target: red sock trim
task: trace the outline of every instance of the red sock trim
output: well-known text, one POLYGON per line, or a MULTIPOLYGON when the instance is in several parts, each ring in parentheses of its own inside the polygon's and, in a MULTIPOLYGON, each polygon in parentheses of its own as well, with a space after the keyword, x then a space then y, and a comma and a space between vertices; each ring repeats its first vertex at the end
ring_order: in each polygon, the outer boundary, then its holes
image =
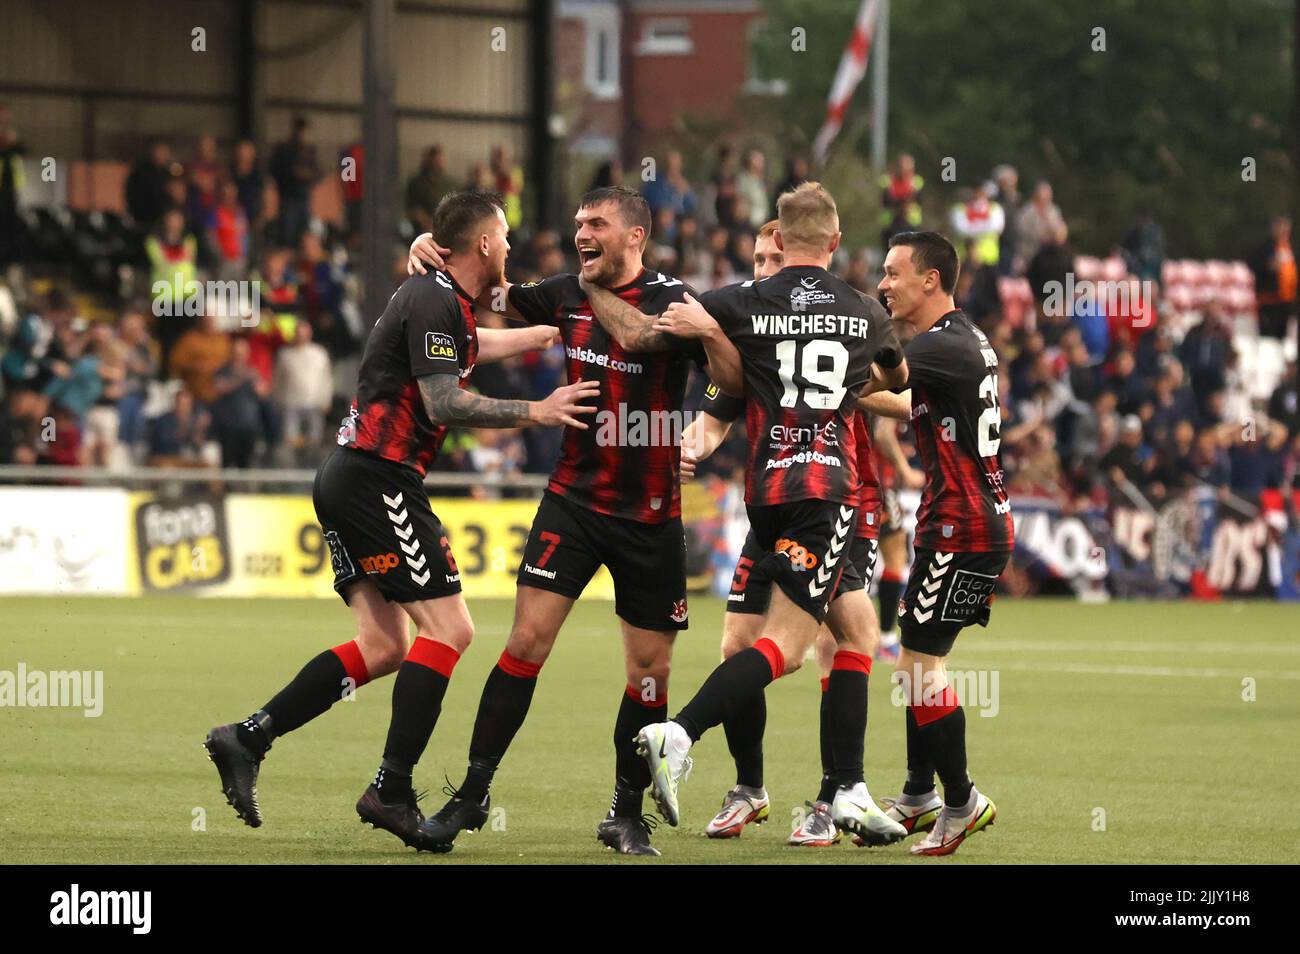
POLYGON ((781 678, 785 670, 785 662, 783 654, 779 647, 770 639, 764 637, 756 641, 753 648, 761 653, 767 660, 774 680, 781 678))
POLYGON ((332 652, 340 659, 349 678, 351 678, 357 687, 369 682, 370 678, 367 666, 359 646, 355 639, 348 642, 332 648, 332 652))
POLYGON ((642 696, 642 689, 629 683, 626 688, 626 693, 628 697, 642 706, 647 708, 656 709, 661 708, 667 705, 667 700, 666 695, 659 699, 652 701, 645 700, 642 696))
POLYGON ((823 693, 828 691, 829 687, 829 677, 821 677, 820 680, 821 690, 823 693))
POLYGON ((869 677, 872 667, 872 658, 864 654, 849 650, 837 650, 833 658, 832 670, 842 670, 860 672, 869 677))
POLYGON ((896 582, 901 582, 903 578, 903 574, 902 571, 890 570, 882 570, 881 577, 880 576, 881 581, 896 582))
POLYGON ((449 678, 461 655, 449 645, 424 636, 418 636, 413 643, 405 661, 424 666, 449 678))
POLYGON ((923 701, 922 706, 910 706, 918 726, 925 726, 941 719, 959 708, 959 702, 955 691, 952 686, 946 686, 939 695, 923 701))
POLYGON ((513 657, 508 651, 503 651, 496 666, 507 674, 518 678, 535 679, 540 672, 541 664, 530 663, 513 657))

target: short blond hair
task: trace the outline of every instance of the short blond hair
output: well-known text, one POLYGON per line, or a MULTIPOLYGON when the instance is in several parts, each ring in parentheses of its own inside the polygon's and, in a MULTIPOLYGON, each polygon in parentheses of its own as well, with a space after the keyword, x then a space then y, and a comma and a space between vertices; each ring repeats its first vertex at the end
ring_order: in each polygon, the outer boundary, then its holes
POLYGON ((805 182, 781 195, 777 202, 778 220, 783 246, 821 251, 828 250, 839 231, 838 211, 833 197, 818 182, 805 182))

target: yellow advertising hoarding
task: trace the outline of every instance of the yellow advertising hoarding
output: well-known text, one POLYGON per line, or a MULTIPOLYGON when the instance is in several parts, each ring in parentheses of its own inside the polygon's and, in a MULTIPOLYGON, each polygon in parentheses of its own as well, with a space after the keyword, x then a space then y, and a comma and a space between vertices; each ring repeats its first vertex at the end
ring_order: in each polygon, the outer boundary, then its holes
MULTIPOLYGON (((183 592, 191 595, 224 596, 328 597, 333 595, 330 553, 318 525, 310 497, 303 495, 251 495, 199 496, 173 501, 146 494, 131 495, 132 529, 136 554, 127 584, 130 592, 183 592)), ((478 501, 464 498, 437 498, 430 504, 443 522, 459 568, 465 597, 514 597, 515 577, 537 505, 533 500, 478 501)), ((608 572, 602 569, 585 590, 586 597, 613 599, 613 588, 608 572)))

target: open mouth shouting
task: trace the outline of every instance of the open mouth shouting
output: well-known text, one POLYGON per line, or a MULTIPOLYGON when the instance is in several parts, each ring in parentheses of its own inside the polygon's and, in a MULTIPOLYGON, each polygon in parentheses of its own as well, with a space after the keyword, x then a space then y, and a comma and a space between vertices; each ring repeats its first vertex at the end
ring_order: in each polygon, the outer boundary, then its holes
POLYGON ((599 269, 603 262, 603 250, 600 245, 594 243, 584 244, 578 246, 579 260, 584 271, 599 269))

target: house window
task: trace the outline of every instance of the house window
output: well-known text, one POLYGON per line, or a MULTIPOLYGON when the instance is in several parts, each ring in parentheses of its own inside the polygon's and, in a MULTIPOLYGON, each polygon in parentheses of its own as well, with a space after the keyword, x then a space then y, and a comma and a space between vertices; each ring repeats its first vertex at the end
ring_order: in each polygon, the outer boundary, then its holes
POLYGON ((586 41, 584 79, 587 89, 594 97, 606 99, 617 98, 620 90, 619 35, 618 9, 613 6, 584 11, 586 41))
POLYGON ((686 17, 654 17, 644 21, 640 38, 636 47, 636 52, 641 55, 686 55, 692 53, 694 48, 690 33, 690 23, 686 17))

